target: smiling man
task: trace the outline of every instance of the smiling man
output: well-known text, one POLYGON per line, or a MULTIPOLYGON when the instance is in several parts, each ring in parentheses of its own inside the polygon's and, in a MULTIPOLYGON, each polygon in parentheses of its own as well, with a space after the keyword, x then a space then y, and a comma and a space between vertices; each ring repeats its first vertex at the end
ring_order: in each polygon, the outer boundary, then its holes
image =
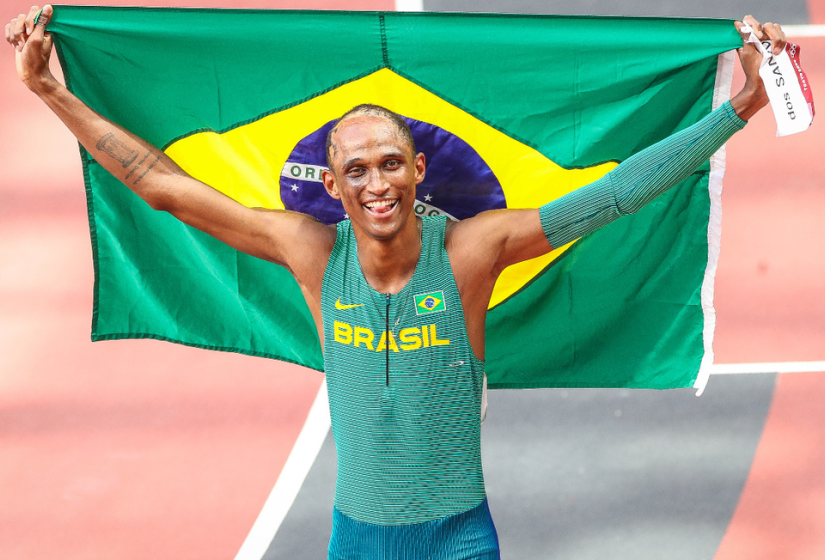
MULTIPOLYGON (((486 499, 480 453, 484 368, 484 330, 487 308, 497 278, 507 266, 542 255, 639 208, 689 175, 768 101, 758 74, 760 56, 751 44, 739 49, 747 83, 738 95, 695 125, 631 157, 601 179, 539 209, 489 211, 456 223, 443 217, 417 218, 413 210, 417 186, 425 176, 426 163, 403 119, 380 106, 360 105, 342 116, 326 139, 329 168, 322 177, 329 196, 341 200, 349 218, 332 227, 297 212, 247 208, 188 175, 160 150, 95 113, 55 80, 48 68, 52 42, 45 30, 53 10, 47 5, 35 26, 36 6, 5 25, 7 41, 15 48, 19 78, 54 111, 96 160, 155 209, 165 211, 241 251, 286 267, 298 281, 322 339, 332 422, 339 463, 329 558, 499 558, 498 541, 486 499)), ((746 19, 759 36, 770 37, 775 54, 785 46, 781 27, 746 19)))

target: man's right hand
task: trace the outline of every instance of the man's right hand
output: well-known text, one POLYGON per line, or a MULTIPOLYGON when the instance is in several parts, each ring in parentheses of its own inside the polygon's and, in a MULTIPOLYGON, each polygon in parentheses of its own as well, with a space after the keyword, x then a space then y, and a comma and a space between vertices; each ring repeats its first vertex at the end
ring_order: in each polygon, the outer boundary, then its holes
POLYGON ((28 14, 21 14, 5 26, 6 40, 16 49, 15 58, 18 75, 28 88, 37 93, 56 81, 49 68, 49 62, 53 41, 51 35, 45 32, 53 11, 52 6, 46 5, 43 10, 36 25, 34 21, 41 9, 37 6, 32 6, 28 14))
MULTIPOLYGON (((738 116, 743 120, 748 120, 769 102, 767 93, 759 73, 762 57, 761 53, 750 43, 744 43, 742 48, 738 49, 740 62, 744 71, 746 82, 741 91, 731 99, 731 104, 738 116)), ((742 31, 746 23, 760 40, 770 40, 772 53, 777 56, 786 46, 786 35, 779 24, 771 23, 762 24, 749 14, 741 22, 736 20, 735 25, 742 36, 744 42, 747 38, 747 34, 742 31)))

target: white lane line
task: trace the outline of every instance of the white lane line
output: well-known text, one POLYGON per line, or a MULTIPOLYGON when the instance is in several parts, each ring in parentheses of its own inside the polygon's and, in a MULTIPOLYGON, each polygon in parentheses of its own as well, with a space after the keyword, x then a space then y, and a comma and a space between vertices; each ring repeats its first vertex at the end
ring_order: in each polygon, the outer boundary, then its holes
POLYGON ((825 372, 825 361, 810 361, 806 362, 785 362, 763 363, 720 364, 713 364, 710 369, 711 375, 745 374, 756 373, 790 373, 813 372, 825 372))
POLYGON ((396 11, 409 12, 419 12, 423 11, 423 0, 395 0, 396 11))
POLYGON ((783 25, 782 29, 788 37, 821 37, 825 36, 825 25, 783 25))
POLYGON ((293 503, 307 475, 317 456, 330 428, 330 417, 326 383, 324 380, 312 405, 305 423, 287 460, 270 494, 244 542, 234 560, 259 560, 264 556, 278 529, 293 503))

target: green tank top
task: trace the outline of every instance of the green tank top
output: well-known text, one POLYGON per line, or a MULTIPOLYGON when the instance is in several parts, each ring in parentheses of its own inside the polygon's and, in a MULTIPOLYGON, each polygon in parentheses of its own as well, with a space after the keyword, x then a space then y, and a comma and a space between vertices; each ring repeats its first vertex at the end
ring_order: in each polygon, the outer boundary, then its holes
POLYGON ((367 284, 358 261, 355 237, 349 220, 338 223, 337 238, 324 275, 321 300, 324 330, 324 356, 333 432, 338 460, 335 506, 345 515, 362 522, 384 525, 421 523, 466 511, 478 505, 485 497, 480 451, 480 416, 482 392, 483 362, 475 358, 468 340, 463 310, 444 243, 446 217, 423 218, 422 251, 412 278, 398 294, 381 294, 367 284))

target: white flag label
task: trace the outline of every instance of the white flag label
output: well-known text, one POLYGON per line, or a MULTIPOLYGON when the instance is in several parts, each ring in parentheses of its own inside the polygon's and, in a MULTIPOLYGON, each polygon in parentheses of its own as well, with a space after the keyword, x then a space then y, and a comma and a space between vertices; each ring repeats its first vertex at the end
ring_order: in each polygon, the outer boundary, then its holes
POLYGON ((783 52, 778 55, 772 55, 770 41, 760 42, 749 27, 745 26, 741 31, 750 32, 746 42, 754 43, 763 55, 759 73, 764 83, 777 124, 777 136, 784 136, 804 131, 810 126, 815 113, 812 94, 807 77, 801 67, 799 58, 800 46, 788 42, 783 52))

